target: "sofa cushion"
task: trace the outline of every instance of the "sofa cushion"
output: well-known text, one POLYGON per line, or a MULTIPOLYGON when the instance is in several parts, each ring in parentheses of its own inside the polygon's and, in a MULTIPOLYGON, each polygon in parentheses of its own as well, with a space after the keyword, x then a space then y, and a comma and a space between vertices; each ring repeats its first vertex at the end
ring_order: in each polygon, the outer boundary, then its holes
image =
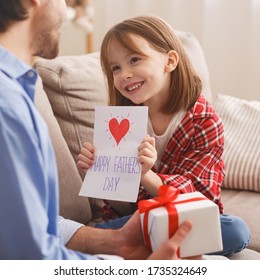
POLYGON ((249 249, 245 248, 247 249, 245 249, 238 253, 234 254, 231 256, 229 256, 229 259, 232 260, 260 260, 260 253, 256 251, 249 249))
POLYGON ((228 190, 224 189, 222 192, 222 200, 224 205, 224 209, 225 213, 235 215, 242 218, 247 224, 251 232, 251 240, 248 247, 250 249, 257 250, 255 251, 260 252, 260 238, 259 240, 260 232, 260 226, 259 222, 260 212, 260 194, 255 192, 245 191, 228 190))
POLYGON ((35 67, 42 78, 44 88, 52 107, 55 117, 56 117, 69 148, 74 159, 76 161, 83 142, 87 141, 92 142, 94 121, 94 114, 95 106, 107 104, 107 93, 103 76, 99 61, 99 57, 97 53, 96 54, 67 57, 59 57, 53 60, 39 59, 35 62, 35 67))
POLYGON ((223 122, 224 127, 225 145, 223 157, 226 168, 226 176, 223 183, 223 188, 246 190, 260 192, 260 131, 260 101, 248 101, 225 95, 218 95, 216 100, 215 107, 223 122))
POLYGON ((66 218, 74 220, 85 224, 88 223, 91 218, 91 211, 89 202, 87 197, 79 197, 78 195, 82 182, 77 170, 75 163, 70 153, 67 145, 63 137, 59 126, 56 119, 53 114, 49 101, 43 89, 42 82, 40 78, 39 78, 36 85, 36 89, 35 102, 36 106, 47 124, 54 149, 58 168, 59 183, 60 203, 60 214, 66 218))
POLYGON ((204 53, 199 42, 195 36, 191 33, 188 32, 176 31, 176 34, 181 41, 184 47, 186 52, 191 60, 192 64, 199 75, 202 81, 203 87, 203 93, 206 98, 211 102, 214 102, 214 98, 211 90, 210 83, 210 77, 208 68, 204 54, 204 53))
MULTIPOLYGON (((106 105, 108 96, 105 84, 105 80, 102 72, 98 53, 93 53, 88 55, 70 56, 59 57, 53 60, 40 59, 36 60, 34 66, 42 78, 44 88, 52 107, 55 116, 60 126, 63 136, 66 141, 72 156, 76 163, 77 157, 84 142, 93 142, 94 115, 96 106, 101 105, 106 105)), ((104 204, 103 200, 91 198, 89 198, 91 205, 93 219, 100 219, 101 210, 104 204)), ((80 173, 82 180, 86 174, 80 173)))

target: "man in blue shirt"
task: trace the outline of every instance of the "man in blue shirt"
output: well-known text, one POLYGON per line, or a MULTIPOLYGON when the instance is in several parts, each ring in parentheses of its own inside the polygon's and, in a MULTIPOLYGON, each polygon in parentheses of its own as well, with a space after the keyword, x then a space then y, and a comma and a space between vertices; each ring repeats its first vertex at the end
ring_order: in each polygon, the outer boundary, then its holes
POLYGON ((59 52, 59 33, 66 9, 65 0, 0 0, 0 152, 0 180, 1 184, 0 199, 0 259, 93 259, 102 258, 94 254, 103 254, 118 255, 124 258, 137 259, 177 259, 177 248, 191 229, 191 225, 188 221, 180 227, 174 237, 167 242, 157 251, 150 255, 143 242, 139 218, 137 212, 121 230, 107 230, 88 227, 58 216, 58 185, 56 165, 52 146, 46 125, 34 105, 34 97, 35 85, 38 75, 29 65, 33 55, 49 58, 54 58, 59 52), (64 243, 68 243, 65 248, 64 243))

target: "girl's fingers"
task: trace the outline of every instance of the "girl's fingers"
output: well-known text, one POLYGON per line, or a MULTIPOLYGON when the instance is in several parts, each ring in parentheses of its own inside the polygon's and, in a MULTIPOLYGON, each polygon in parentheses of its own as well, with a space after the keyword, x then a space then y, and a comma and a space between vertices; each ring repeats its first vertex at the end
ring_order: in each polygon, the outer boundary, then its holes
POLYGON ((141 144, 147 142, 153 146, 155 146, 155 138, 148 135, 143 139, 143 140, 141 144))
POLYGON ((80 155, 83 159, 83 157, 91 159, 94 159, 94 153, 91 151, 85 148, 82 148, 78 157, 79 159, 80 155))
POLYGON ((91 143, 85 142, 82 147, 79 156, 78 154, 77 162, 77 166, 81 171, 85 172, 92 166, 94 159, 94 151, 95 153, 94 147, 91 143))
POLYGON ((157 154, 155 150, 152 150, 145 148, 141 150, 140 150, 138 154, 139 157, 143 156, 151 158, 157 158, 157 154))

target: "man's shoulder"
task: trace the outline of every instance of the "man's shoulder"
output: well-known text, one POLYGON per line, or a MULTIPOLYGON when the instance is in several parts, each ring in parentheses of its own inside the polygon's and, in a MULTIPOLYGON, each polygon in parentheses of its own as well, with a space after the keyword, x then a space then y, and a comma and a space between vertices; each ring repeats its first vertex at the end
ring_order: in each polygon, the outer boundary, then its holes
POLYGON ((13 103, 16 102, 14 101, 19 102, 17 96, 21 93, 21 89, 18 85, 16 81, 7 75, 7 74, 0 70, 0 96, 1 104, 8 104, 9 102, 13 103))

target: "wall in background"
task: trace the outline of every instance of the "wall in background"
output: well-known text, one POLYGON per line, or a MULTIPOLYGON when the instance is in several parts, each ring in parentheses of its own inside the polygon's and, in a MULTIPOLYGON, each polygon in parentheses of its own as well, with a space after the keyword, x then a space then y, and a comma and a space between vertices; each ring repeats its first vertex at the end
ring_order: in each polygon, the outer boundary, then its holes
MULTIPOLYGON (((251 100, 260 100, 260 79, 259 75, 260 61, 260 0, 153 0, 93 0, 95 13, 94 49, 98 50, 103 37, 107 30, 114 24, 126 18, 146 14, 153 14, 161 17, 169 23, 176 30, 190 31, 198 38, 204 50, 210 73, 212 90, 214 94, 221 93, 251 100)), ((85 49, 84 36, 77 34, 64 26, 62 34, 62 48, 68 47, 62 54, 79 54, 84 53, 85 49), (78 36, 78 40, 74 37, 78 36)))
POLYGON ((76 55, 85 54, 86 52, 86 35, 84 31, 80 28, 71 22, 69 21, 65 21, 62 27, 61 32, 61 55, 76 55))

